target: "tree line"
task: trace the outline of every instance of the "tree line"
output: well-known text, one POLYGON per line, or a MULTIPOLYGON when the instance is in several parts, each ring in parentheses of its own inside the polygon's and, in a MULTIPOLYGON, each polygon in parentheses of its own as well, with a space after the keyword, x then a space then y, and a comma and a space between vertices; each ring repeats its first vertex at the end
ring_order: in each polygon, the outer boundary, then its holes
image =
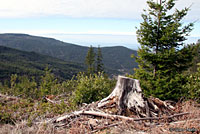
POLYGON ((94 49, 91 45, 88 51, 87 55, 85 59, 85 63, 87 67, 87 74, 92 74, 102 72, 104 72, 104 69, 103 58, 100 46, 98 46, 97 51, 97 55, 94 51, 94 49))

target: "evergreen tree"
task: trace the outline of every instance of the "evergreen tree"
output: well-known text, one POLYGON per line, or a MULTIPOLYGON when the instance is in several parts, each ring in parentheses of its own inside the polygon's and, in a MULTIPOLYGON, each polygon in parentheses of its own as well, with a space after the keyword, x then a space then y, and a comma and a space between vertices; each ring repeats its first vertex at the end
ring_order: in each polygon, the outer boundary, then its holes
POLYGON ((87 66, 87 70, 88 74, 93 74, 95 71, 95 55, 94 50, 92 46, 90 46, 90 47, 87 54, 85 61, 85 62, 87 66))
POLYGON ((198 63, 200 63, 200 40, 198 40, 198 42, 196 44, 194 43, 190 45, 194 47, 194 55, 195 53, 192 63, 192 67, 189 68, 188 73, 191 73, 189 74, 193 73, 192 74, 198 72, 199 70, 198 71, 199 66, 198 63))
POLYGON ((160 0, 159 2, 155 2, 152 0, 148 0, 147 3, 149 7, 148 10, 144 10, 146 14, 142 14, 143 21, 137 31, 137 39, 141 46, 138 52, 138 57, 134 56, 139 64, 139 69, 135 69, 135 77, 141 80, 141 85, 147 95, 152 95, 158 97, 162 99, 171 99, 175 100, 182 96, 181 95, 186 92, 182 90, 182 86, 186 81, 183 75, 182 76, 183 71, 187 70, 191 63, 193 55, 193 47, 189 46, 184 46, 184 42, 191 31, 193 27, 193 23, 190 23, 184 27, 181 21, 187 14, 190 8, 185 8, 181 10, 176 9, 173 13, 171 11, 175 5, 175 0, 160 0))
POLYGON ((97 74, 99 72, 103 72, 104 71, 103 66, 103 60, 102 62, 103 59, 101 51, 101 49, 98 45, 97 59, 97 64, 96 68, 97 74))

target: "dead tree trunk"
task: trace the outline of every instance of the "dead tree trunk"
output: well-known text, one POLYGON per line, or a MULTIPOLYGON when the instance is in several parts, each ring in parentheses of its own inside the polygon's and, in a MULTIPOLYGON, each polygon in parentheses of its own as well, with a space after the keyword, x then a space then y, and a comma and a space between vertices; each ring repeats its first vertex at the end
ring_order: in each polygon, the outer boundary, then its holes
POLYGON ((114 104, 114 103, 118 106, 119 112, 118 114, 122 115, 126 114, 127 110, 137 114, 140 117, 153 117, 158 116, 161 109, 159 108, 162 107, 168 108, 168 107, 166 103, 156 98, 154 99, 153 97, 150 99, 145 98, 142 92, 140 85, 139 80, 134 79, 122 76, 118 76, 118 81, 117 81, 115 89, 113 91, 110 95, 99 102, 98 105, 99 108, 105 107, 109 107, 109 106, 114 104))
POLYGON ((116 102, 119 108, 119 114, 123 114, 127 111, 125 111, 127 108, 131 110, 133 110, 142 115, 146 109, 146 105, 143 96, 139 81, 135 79, 133 79, 126 77, 122 76, 118 76, 118 80, 115 88, 111 94, 106 98, 102 100, 98 103, 98 107, 102 107, 107 105, 113 102, 113 103, 116 102))

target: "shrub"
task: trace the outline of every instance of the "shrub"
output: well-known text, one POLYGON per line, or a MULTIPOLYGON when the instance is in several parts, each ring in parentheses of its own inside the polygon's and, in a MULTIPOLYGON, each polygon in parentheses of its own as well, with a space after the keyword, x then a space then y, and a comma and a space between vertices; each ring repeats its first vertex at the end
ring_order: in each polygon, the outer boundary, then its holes
POLYGON ((11 75, 10 81, 9 84, 0 84, 0 92, 11 95, 19 96, 24 98, 28 98, 37 99, 50 94, 56 95, 62 93, 62 90, 59 90, 66 87, 64 87, 65 85, 63 84, 58 82, 57 80, 48 68, 47 69, 46 67, 44 76, 41 76, 40 82, 36 82, 34 77, 31 78, 31 79, 27 76, 19 76, 16 74, 11 75))
POLYGON ((54 95, 59 93, 59 89, 60 85, 55 77, 51 72, 52 71, 47 69, 49 68, 46 68, 45 71, 45 75, 41 77, 39 91, 41 96, 44 96, 50 94, 54 94, 54 95))
POLYGON ((4 108, 0 103, 0 112, 1 110, 0 115, 0 124, 7 123, 15 124, 14 123, 13 121, 15 120, 13 118, 12 120, 11 113, 7 112, 6 113, 4 108))
POLYGON ((2 84, 0 84, 0 92, 3 93, 11 95, 19 96, 25 98, 37 98, 38 93, 37 92, 37 83, 35 81, 34 76, 31 80, 28 76, 23 75, 25 76, 18 76, 17 74, 13 74, 12 76, 11 74, 10 82, 2 84))
POLYGON ((137 73, 136 73, 133 75, 128 75, 128 77, 129 77, 140 80, 140 84, 145 96, 153 96, 161 99, 162 100, 172 100, 177 101, 181 98, 185 97, 187 94, 187 89, 182 87, 187 83, 187 78, 186 80, 187 75, 185 74, 167 75, 163 77, 154 78, 151 74, 150 76, 149 73, 143 73, 145 72, 140 73, 137 69, 137 73))
POLYGON ((91 75, 91 74, 88 76, 83 73, 80 73, 77 77, 77 85, 76 89, 73 93, 71 99, 72 97, 72 102, 79 105, 79 104, 86 103, 90 103, 94 101, 97 101, 102 99, 110 94, 114 85, 115 84, 113 80, 111 80, 103 75, 103 73, 100 73, 91 75))
POLYGON ((9 84, 9 86, 1 84, 0 85, 0 92, 11 95, 19 96, 23 98, 36 99, 40 99, 45 96, 50 95, 58 95, 62 96, 62 99, 70 99, 69 107, 74 108, 79 104, 84 103, 88 103, 102 99, 110 94, 111 91, 115 84, 115 82, 107 77, 104 73, 102 73, 86 75, 83 73, 79 73, 75 78, 74 76, 71 80, 67 80, 63 82, 59 82, 54 76, 51 72, 50 70, 46 69, 45 71, 45 75, 41 77, 40 81, 41 82, 37 83, 34 78, 30 79, 26 76, 24 76, 12 75, 9 84))
POLYGON ((188 81, 186 85, 184 87, 187 91, 188 89, 188 97, 189 99, 198 100, 196 101, 200 102, 200 68, 198 68, 196 73, 192 74, 188 76, 188 81))

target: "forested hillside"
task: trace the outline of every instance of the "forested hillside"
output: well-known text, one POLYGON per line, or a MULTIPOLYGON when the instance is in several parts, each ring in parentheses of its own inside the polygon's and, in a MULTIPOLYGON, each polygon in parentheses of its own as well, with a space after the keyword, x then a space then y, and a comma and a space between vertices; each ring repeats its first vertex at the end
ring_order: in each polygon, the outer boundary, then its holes
POLYGON ((11 74, 15 74, 33 76, 40 77, 42 73, 43 74, 44 70, 48 65, 49 69, 51 69, 55 76, 62 79, 70 79, 79 72, 84 70, 84 69, 83 65, 75 63, 63 61, 59 59, 44 55, 38 54, 34 52, 27 52, 14 49, 2 46, 0 46, 0 80, 10 78, 11 74))
MULTIPOLYGON (((31 52, 32 51, 42 54, 58 58, 67 61, 75 62, 80 63, 84 63, 87 52, 89 48, 87 47, 80 46, 73 44, 67 43, 50 38, 46 38, 42 37, 32 36, 24 34, 0 34, 0 45, 18 49, 20 50, 27 51, 31 52)), ((127 73, 133 71, 133 68, 137 67, 137 63, 131 58, 131 54, 133 54, 137 55, 137 51, 129 49, 124 47, 118 46, 114 47, 104 47, 102 48, 103 62, 107 72, 110 73, 120 73, 117 71, 121 71, 123 73, 127 73)), ((97 48, 93 49, 96 53, 97 49, 97 48)))

